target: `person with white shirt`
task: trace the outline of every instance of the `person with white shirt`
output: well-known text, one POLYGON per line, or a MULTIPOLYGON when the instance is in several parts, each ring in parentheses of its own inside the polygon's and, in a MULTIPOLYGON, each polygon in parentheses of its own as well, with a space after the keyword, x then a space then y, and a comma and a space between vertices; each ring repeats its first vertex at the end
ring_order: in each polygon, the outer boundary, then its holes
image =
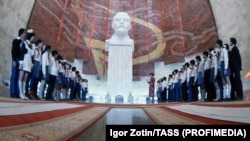
POLYGON ((181 95, 181 91, 180 93, 181 89, 179 80, 180 76, 179 72, 176 68, 173 72, 173 80, 174 90, 173 88, 174 94, 173 93, 174 97, 173 100, 176 101, 180 101, 181 97, 180 99, 181 95))
POLYGON ((187 83, 186 78, 187 80, 187 75, 185 65, 186 64, 182 65, 180 76, 181 80, 181 84, 182 92, 181 100, 183 101, 187 101, 187 83))
POLYGON ((167 83, 166 79, 168 79, 164 76, 162 79, 161 83, 162 87, 161 85, 162 90, 161 91, 161 100, 162 102, 166 102, 167 100, 167 83))
POLYGON ((157 80, 157 86, 156 84, 157 89, 156 92, 158 100, 158 104, 160 102, 162 102, 162 78, 161 78, 157 80))
POLYGON ((37 94, 39 98, 40 99, 44 99, 44 92, 46 88, 46 85, 49 80, 49 70, 50 56, 50 52, 51 46, 47 45, 44 45, 42 49, 42 53, 41 60, 40 65, 41 63, 41 70, 42 76, 39 88, 38 94, 37 94))
POLYGON ((173 92, 173 77, 172 79, 173 75, 171 74, 169 74, 167 84, 168 88, 167 89, 167 100, 168 102, 172 102, 174 97, 173 92))
POLYGON ((30 86, 30 92, 29 94, 31 99, 36 100, 37 98, 37 89, 38 83, 39 81, 41 64, 40 65, 41 57, 41 49, 43 45, 43 44, 42 40, 38 39, 35 43, 34 58, 33 56, 34 62, 33 69, 31 77, 30 86))
POLYGON ((64 74, 64 83, 63 81, 64 85, 63 83, 64 87, 63 85, 63 91, 62 92, 65 97, 65 100, 69 100, 70 98, 70 96, 68 92, 69 92, 70 84, 70 75, 71 65, 66 62, 65 61, 64 74))
POLYGON ((198 101, 204 102, 205 100, 205 94, 204 83, 203 85, 204 81, 204 65, 202 61, 202 59, 200 55, 197 55, 195 58, 196 63, 197 61, 197 80, 198 92, 200 95, 200 100, 198 101))
POLYGON ((222 41, 220 40, 218 40, 217 43, 220 48, 219 64, 220 66, 220 76, 222 80, 223 88, 223 99, 224 101, 228 101, 231 100, 231 82, 230 80, 231 70, 229 66, 229 54, 227 48, 228 47, 229 49, 229 45, 227 44, 223 44, 222 46, 222 41))
POLYGON ((69 99, 72 100, 76 99, 76 94, 75 96, 76 88, 76 67, 73 66, 71 69, 69 81, 70 93, 69 99))
POLYGON ((179 100, 177 101, 182 101, 183 99, 182 86, 182 67, 179 71, 178 69, 178 78, 179 92, 179 100))
POLYGON ((204 87, 206 95, 205 98, 206 98, 205 101, 212 101, 213 99, 212 100, 213 88, 215 86, 211 85, 210 81, 211 67, 211 59, 209 57, 210 54, 209 51, 205 51, 202 53, 204 62, 203 61, 204 76, 204 80, 203 78, 204 82, 204 87))
POLYGON ((61 100, 66 100, 68 95, 67 96, 66 89, 67 82, 66 73, 66 64, 67 64, 66 60, 62 60, 61 63, 62 69, 61 67, 62 77, 62 81, 61 96, 61 100))
POLYGON ((192 97, 192 101, 198 101, 198 93, 197 78, 197 67, 194 59, 193 58, 190 62, 191 68, 190 66, 191 70, 191 74, 190 75, 192 83, 192 89, 193 93, 192 97))
POLYGON ((76 92, 75 90, 75 95, 76 99, 75 97, 76 100, 81 100, 81 95, 82 97, 81 92, 81 83, 80 85, 82 78, 82 77, 79 71, 76 71, 76 82, 75 80, 76 83, 75 88, 76 92))
POLYGON ((35 37, 35 32, 34 34, 33 30, 27 30, 27 34, 26 39, 23 43, 22 41, 21 50, 21 55, 20 64, 21 70, 20 68, 19 83, 18 81, 19 86, 19 90, 20 98, 23 99, 30 99, 24 94, 29 92, 25 91, 26 85, 30 85, 27 82, 29 76, 31 72, 33 66, 32 59, 33 54, 34 56, 34 52, 35 44, 34 46, 33 41, 35 37))
POLYGON ((58 64, 58 73, 56 81, 55 90, 55 91, 53 95, 54 96, 53 99, 57 101, 60 100, 64 99, 63 98, 62 94, 63 82, 64 77, 63 74, 64 76, 63 72, 64 74, 63 63, 63 59, 61 55, 58 55, 57 58, 58 62, 57 60, 58 64))
POLYGON ((49 76, 48 87, 46 95, 46 99, 49 100, 56 100, 54 99, 53 98, 53 93, 55 86, 58 74, 58 52, 57 50, 53 50, 51 53, 50 63, 49 68, 49 76))
POLYGON ((86 96, 88 93, 88 81, 89 80, 85 79, 82 78, 80 83, 81 85, 81 101, 86 101, 87 100, 86 96))
POLYGON ((185 66, 186 68, 187 73, 186 71, 187 75, 187 87, 188 91, 187 96, 187 101, 189 101, 189 102, 193 100, 193 86, 192 88, 194 80, 195 79, 191 79, 191 75, 192 69, 191 71, 192 67, 191 69, 190 64, 189 62, 186 62, 185 66))
POLYGON ((216 99, 215 97, 214 101, 221 101, 220 90, 220 88, 218 82, 218 57, 216 51, 212 48, 211 50, 210 48, 211 60, 211 69, 210 82, 214 84, 216 95, 216 99))

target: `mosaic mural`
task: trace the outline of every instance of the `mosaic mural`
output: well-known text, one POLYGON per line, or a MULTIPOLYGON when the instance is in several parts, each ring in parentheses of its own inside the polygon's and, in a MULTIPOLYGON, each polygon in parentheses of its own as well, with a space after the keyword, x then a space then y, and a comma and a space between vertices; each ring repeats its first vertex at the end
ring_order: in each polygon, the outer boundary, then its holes
POLYGON ((133 54, 133 75, 136 77, 148 75, 150 72, 154 72, 154 62, 162 61, 166 64, 184 62, 185 57, 208 49, 214 46, 218 37, 216 25, 210 5, 209 0, 194 0, 190 1, 184 0, 36 0, 34 7, 29 20, 28 27, 34 29, 37 37, 43 40, 45 44, 51 45, 52 49, 56 49, 67 60, 73 62, 74 58, 83 59, 83 73, 96 75, 105 78, 107 73, 107 53, 104 49, 105 40, 111 37, 113 33, 111 26, 111 20, 116 12, 127 12, 130 16, 132 20, 132 28, 129 33, 131 38, 135 40, 135 50, 133 54))

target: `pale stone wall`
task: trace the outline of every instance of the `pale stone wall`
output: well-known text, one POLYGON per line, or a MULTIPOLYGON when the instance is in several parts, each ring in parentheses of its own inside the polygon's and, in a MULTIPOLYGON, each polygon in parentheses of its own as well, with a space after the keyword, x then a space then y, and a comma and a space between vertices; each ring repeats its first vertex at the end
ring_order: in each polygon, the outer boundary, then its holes
POLYGON ((11 57, 11 52, 12 40, 18 36, 18 32, 19 28, 26 28, 33 5, 35 1, 36 0, 0 0, 0 50, 1 48, 0 55, 0 84, 1 84, 5 81, 3 80, 8 80, 10 75, 11 61, 10 63, 11 57))

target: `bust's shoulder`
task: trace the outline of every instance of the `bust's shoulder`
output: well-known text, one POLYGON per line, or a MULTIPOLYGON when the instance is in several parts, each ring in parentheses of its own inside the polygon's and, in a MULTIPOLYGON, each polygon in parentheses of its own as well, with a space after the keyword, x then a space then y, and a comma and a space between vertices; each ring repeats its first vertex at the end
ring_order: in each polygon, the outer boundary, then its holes
POLYGON ((130 36, 125 37, 127 38, 120 38, 116 36, 112 36, 111 38, 106 40, 106 44, 134 44, 134 40, 128 37, 130 36))

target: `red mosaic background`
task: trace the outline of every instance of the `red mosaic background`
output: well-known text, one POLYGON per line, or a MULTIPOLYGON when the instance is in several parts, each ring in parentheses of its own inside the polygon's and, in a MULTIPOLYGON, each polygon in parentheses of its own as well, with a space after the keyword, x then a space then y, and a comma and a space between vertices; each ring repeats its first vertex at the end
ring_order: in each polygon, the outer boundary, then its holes
POLYGON ((37 37, 43 40, 45 44, 51 45, 52 49, 56 49, 65 59, 71 62, 76 58, 84 60, 82 73, 96 75, 105 78, 107 70, 107 52, 104 51, 105 40, 111 37, 113 33, 111 26, 111 20, 116 12, 126 12, 131 16, 132 22, 132 28, 130 31, 130 36, 135 42, 135 50, 133 56, 133 76, 144 76, 154 71, 154 62, 162 61, 166 64, 184 62, 184 57, 207 50, 209 48, 214 46, 218 36, 215 22, 209 0, 194 0, 190 1, 186 0, 36 0, 27 28, 33 28, 37 37))

